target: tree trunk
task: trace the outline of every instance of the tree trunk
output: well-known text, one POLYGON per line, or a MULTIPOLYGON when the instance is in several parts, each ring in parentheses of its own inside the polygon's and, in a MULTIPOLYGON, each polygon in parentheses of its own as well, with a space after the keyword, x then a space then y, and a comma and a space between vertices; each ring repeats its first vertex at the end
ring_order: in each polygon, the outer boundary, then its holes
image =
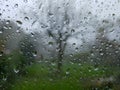
POLYGON ((58 53, 58 60, 57 71, 60 72, 62 71, 62 65, 63 55, 62 48, 58 53))
POLYGON ((61 40, 62 36, 61 32, 60 34, 59 32, 59 37, 58 41, 59 39, 58 44, 58 50, 59 48, 58 52, 58 56, 57 69, 58 73, 60 73, 62 69, 62 63, 64 51, 62 45, 63 41, 61 40))

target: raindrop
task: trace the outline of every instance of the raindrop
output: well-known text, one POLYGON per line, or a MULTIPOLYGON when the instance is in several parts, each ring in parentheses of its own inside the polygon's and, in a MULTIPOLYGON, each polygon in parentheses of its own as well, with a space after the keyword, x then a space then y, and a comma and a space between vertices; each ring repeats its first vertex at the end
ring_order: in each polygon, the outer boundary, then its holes
POLYGON ((66 75, 69 75, 71 73, 67 71, 66 70, 66 75))
POLYGON ((20 30, 16 30, 17 33, 20 33, 20 30))
POLYGON ((31 33, 31 37, 34 37, 34 33, 31 33))
POLYGON ((29 2, 27 1, 29 0, 24 0, 25 3, 29 2))
POLYGON ((49 45, 53 45, 53 42, 48 42, 49 45))
POLYGON ((8 29, 8 27, 7 26, 3 26, 3 29, 8 29))
POLYGON ((75 51, 78 51, 78 47, 77 48, 76 46, 75 51))
POLYGON ((6 24, 10 24, 10 21, 8 20, 7 19, 6 24))
POLYGON ((94 56, 94 53, 91 53, 91 56, 94 56))
POLYGON ((18 4, 15 4, 14 7, 17 8, 18 6, 18 4))
POLYGON ((37 51, 33 52, 33 56, 36 57, 37 56, 37 52, 35 52, 37 51))
POLYGON ((74 33, 76 31, 73 29, 72 28, 71 33, 74 33))
POLYGON ((112 47, 112 45, 109 45, 109 47, 112 47))
POLYGON ((83 64, 79 63, 78 65, 81 66, 83 64))
POLYGON ((100 53, 101 56, 105 55, 103 54, 105 53, 100 53))
POLYGON ((1 34, 4 32, 0 31, 0 35, 1 34))
POLYGON ((93 14, 90 12, 88 12, 88 14, 93 14))
POLYGON ((77 44, 75 43, 72 44, 73 46, 77 44))
POLYGON ((8 29, 12 29, 12 26, 9 26, 8 29))
POLYGON ((52 67, 53 66, 57 65, 55 63, 51 63, 52 67))
POLYGON ((115 53, 119 53, 119 51, 115 51, 115 53))
POLYGON ((16 22, 21 25, 23 23, 21 21, 17 20, 16 22))
POLYGON ((95 68, 94 71, 98 71, 99 69, 100 68, 95 68))
POLYGON ((53 81, 52 77, 51 79, 50 77, 49 81, 53 81))
POLYGON ((2 55, 3 54, 0 54, 0 58, 2 55))
POLYGON ((14 68, 14 72, 17 73, 20 71, 16 69, 15 70, 14 68))
POLYGON ((6 5, 6 7, 9 7, 9 5, 6 5))
POLYGON ((50 17, 53 16, 53 13, 48 12, 48 14, 50 17))
POLYGON ((88 72, 91 72, 93 70, 88 70, 88 72))
POLYGON ((5 77, 3 77, 3 81, 6 81, 8 79, 5 77))
POLYGON ((25 17, 24 20, 27 21, 30 19, 27 17, 25 17))
POLYGON ((9 57, 8 56, 8 60, 11 60, 13 58, 9 57))

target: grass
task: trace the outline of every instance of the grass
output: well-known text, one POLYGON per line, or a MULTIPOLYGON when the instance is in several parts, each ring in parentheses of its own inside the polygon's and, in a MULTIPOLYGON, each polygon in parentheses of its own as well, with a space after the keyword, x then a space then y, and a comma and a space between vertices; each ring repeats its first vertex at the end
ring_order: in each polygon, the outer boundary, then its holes
MULTIPOLYGON (((116 68, 114 71, 112 71, 107 68, 106 70, 105 67, 99 67, 95 68, 94 66, 85 64, 81 64, 65 63, 62 68, 63 70, 61 74, 60 75, 56 74, 55 70, 56 68, 56 64, 46 63, 48 64, 40 63, 35 63, 37 64, 33 64, 33 65, 26 68, 27 74, 24 76, 19 78, 11 88, 10 90, 92 90, 94 89, 90 89, 91 83, 90 81, 95 78, 104 77, 107 75, 115 75, 120 73, 116 68), (116 70, 118 71, 115 71, 116 70)), ((108 89, 97 89, 100 90, 110 90, 108 89)), ((115 90, 117 90, 116 88, 115 90)))

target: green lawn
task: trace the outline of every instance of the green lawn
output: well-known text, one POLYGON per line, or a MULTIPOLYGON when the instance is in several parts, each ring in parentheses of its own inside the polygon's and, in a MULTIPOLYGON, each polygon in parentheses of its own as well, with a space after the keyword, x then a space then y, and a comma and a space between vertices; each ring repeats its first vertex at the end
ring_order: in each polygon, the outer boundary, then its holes
MULTIPOLYGON (((27 74, 24 76, 18 78, 12 87, 11 90, 108 90, 110 89, 99 88, 98 86, 98 89, 93 89, 91 88, 92 86, 91 80, 93 80, 100 77, 110 76, 120 74, 119 70, 116 69, 111 71, 109 68, 101 67, 103 66, 99 67, 96 68, 91 65, 84 64, 80 65, 82 64, 65 63, 62 68, 63 69, 62 73, 58 75, 55 71, 56 67, 56 66, 53 62, 52 64, 50 63, 45 64, 35 63, 37 64, 33 64, 33 65, 26 68, 27 74)), ((116 89, 111 89, 114 90, 119 90, 118 88, 116 89)), ((111 69, 113 69, 112 67, 111 69)), ((113 86, 112 88, 114 88, 113 86)), ((96 83, 95 84, 96 86, 96 83)))

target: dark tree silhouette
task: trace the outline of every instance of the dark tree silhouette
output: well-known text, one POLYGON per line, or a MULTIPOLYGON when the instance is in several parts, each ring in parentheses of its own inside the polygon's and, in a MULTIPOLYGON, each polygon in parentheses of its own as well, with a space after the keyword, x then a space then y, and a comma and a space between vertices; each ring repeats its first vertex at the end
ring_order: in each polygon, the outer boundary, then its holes
MULTIPOLYGON (((69 27, 70 23, 71 23, 70 18, 67 12, 67 8, 63 9, 65 10, 63 15, 62 20, 57 20, 57 19, 54 21, 53 17, 52 19, 51 16, 52 14, 53 16, 52 12, 49 11, 48 13, 48 17, 49 25, 50 25, 46 32, 47 32, 48 36, 53 38, 53 39, 55 42, 57 46, 56 50, 57 48, 57 55, 58 59, 57 64, 57 71, 60 72, 61 72, 63 58, 65 50, 67 45, 67 41, 72 37, 76 36, 80 34, 80 32, 75 32, 75 29, 69 27), (58 21, 60 23, 57 23, 58 21), (54 23, 55 21, 56 23, 54 23)), ((56 19, 57 18, 60 16, 55 15, 56 19)))

